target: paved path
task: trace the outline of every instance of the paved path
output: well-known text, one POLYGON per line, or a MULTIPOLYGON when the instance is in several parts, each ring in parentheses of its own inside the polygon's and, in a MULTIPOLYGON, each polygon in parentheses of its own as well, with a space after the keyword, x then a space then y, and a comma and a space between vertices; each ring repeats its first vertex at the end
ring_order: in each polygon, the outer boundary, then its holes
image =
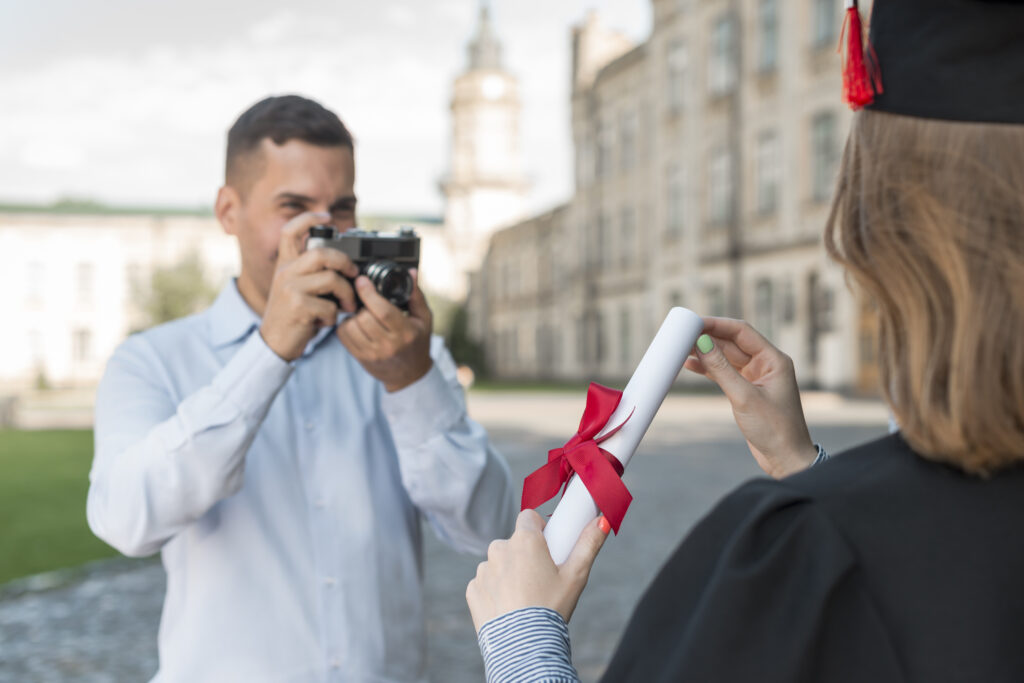
MULTIPOLYGON (((759 473, 734 427, 727 406, 719 398, 674 396, 669 399, 625 477, 635 499, 619 536, 610 539, 596 565, 571 626, 575 662, 584 681, 596 680, 608 660, 637 599, 675 545, 717 498, 740 482, 759 473)), ((38 590, 19 591, 17 584, 0 593, 0 682, 21 683, 61 681, 114 682, 148 680, 156 668, 155 642, 164 578, 159 563, 119 561, 97 565, 65 585, 38 590)), ((465 585, 474 574, 479 558, 456 554, 426 534, 426 591, 431 682, 466 683, 484 680, 474 633, 464 601, 465 585)), ((471 412, 489 428, 497 445, 508 458, 517 482, 544 460, 546 450, 566 440, 578 421, 583 398, 568 394, 480 393, 471 398, 471 412)), ((833 451, 885 432, 885 412, 877 404, 840 402, 824 394, 804 399, 814 436, 833 451)))

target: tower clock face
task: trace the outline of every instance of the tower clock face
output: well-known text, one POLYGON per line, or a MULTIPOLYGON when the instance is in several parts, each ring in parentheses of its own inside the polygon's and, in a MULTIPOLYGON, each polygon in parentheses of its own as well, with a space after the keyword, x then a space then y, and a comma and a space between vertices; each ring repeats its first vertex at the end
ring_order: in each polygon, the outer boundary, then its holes
POLYGON ((502 97, 505 93, 506 87, 505 82, 500 76, 494 75, 490 75, 485 77, 482 83, 482 92, 485 98, 489 100, 496 100, 502 97))

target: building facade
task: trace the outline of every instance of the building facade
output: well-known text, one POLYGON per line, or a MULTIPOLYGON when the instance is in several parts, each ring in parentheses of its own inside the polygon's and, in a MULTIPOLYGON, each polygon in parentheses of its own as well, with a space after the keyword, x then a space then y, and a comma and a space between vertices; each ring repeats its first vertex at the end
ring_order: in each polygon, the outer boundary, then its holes
MULTIPOLYGON (((120 211, 94 207, 87 211, 32 207, 0 207, 0 286, 5 295, 0 298, 0 320, 4 321, 0 342, 0 398, 45 386, 60 388, 91 387, 97 383, 114 348, 132 332, 150 325, 142 304, 149 291, 154 271, 175 266, 191 258, 197 259, 209 287, 216 292, 240 271, 236 239, 225 234, 214 217, 200 212, 120 211)), ((361 216, 361 227, 391 231, 408 224, 421 236, 421 259, 424 289, 441 290, 450 285, 451 266, 440 221, 388 216, 361 216)))
POLYGON ((506 378, 627 379, 669 308, 680 304, 701 313, 745 318, 794 358, 799 380, 806 386, 869 391, 876 379, 866 315, 823 250, 822 240, 843 141, 852 116, 840 99, 840 63, 836 50, 843 9, 835 0, 653 0, 654 27, 648 41, 634 46, 605 29, 593 13, 573 32, 572 119, 575 153, 575 190, 570 202, 555 211, 496 233, 471 297, 486 321, 478 325, 493 373, 506 378), (544 265, 554 244, 557 274, 537 274, 537 283, 520 281, 544 265), (518 263, 523 265, 519 277, 504 274, 518 263))

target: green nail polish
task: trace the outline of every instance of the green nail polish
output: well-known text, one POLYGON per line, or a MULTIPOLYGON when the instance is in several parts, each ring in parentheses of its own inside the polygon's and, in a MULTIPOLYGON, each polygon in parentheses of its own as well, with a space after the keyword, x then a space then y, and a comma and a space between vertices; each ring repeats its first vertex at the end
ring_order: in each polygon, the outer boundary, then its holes
POLYGON ((706 334, 702 334, 697 341, 697 346, 701 353, 705 354, 711 351, 714 347, 713 340, 706 334))

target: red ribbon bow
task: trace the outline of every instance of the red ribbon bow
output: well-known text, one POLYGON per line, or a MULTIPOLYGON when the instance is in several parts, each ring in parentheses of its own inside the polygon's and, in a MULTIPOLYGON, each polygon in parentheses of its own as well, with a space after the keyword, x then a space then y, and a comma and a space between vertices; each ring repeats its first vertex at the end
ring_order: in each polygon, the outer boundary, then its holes
POLYGON ((616 458, 598 445, 616 433, 629 419, 632 413, 619 425, 599 438, 594 439, 606 425, 621 400, 622 392, 591 382, 588 389, 586 406, 577 432, 563 447, 549 450, 547 463, 526 477, 524 483, 521 510, 536 508, 555 496, 575 472, 580 478, 616 534, 633 497, 622 481, 623 466, 616 458))

